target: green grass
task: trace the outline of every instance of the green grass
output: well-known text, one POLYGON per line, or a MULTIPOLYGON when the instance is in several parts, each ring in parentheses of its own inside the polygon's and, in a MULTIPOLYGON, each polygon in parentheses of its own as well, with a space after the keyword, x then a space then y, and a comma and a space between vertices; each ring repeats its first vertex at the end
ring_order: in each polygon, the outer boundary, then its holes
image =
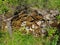
POLYGON ((25 34, 21 32, 23 30, 26 28, 22 27, 22 29, 20 28, 19 30, 17 29, 13 30, 12 35, 12 36, 11 38, 9 34, 6 30, 6 32, 0 31, 0 45, 57 45, 57 40, 58 42, 59 35, 55 34, 55 35, 52 34, 56 33, 57 29, 55 28, 49 27, 51 28, 47 28, 48 34, 48 36, 43 36, 45 37, 39 36, 41 37, 36 37, 30 34, 25 34), (20 29, 22 30, 20 31, 19 32, 20 29))
POLYGON ((58 9, 60 12, 60 0, 0 0, 0 14, 1 14, 5 13, 13 9, 10 8, 16 9, 13 7, 17 7, 19 5, 24 5, 22 4, 26 5, 31 6, 33 5, 33 7, 43 8, 50 9, 58 9), (45 8, 44 6, 45 4, 45 8), (38 2, 38 3, 37 4, 37 2, 38 2))
POLYGON ((18 31, 17 32, 13 32, 13 35, 11 39, 9 35, 6 31, 5 35, 4 33, 1 34, 3 34, 0 38, 0 45, 38 45, 36 44, 41 45, 40 43, 40 39, 36 38, 31 35, 27 34, 24 35, 22 34, 18 31))

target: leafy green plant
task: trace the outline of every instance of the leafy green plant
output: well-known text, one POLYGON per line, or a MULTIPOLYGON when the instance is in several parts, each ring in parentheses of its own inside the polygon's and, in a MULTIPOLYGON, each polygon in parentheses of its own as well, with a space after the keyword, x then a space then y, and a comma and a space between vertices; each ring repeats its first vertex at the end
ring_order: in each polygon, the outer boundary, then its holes
POLYGON ((49 27, 46 29, 48 32, 48 36, 53 36, 53 34, 55 34, 57 30, 57 28, 49 27))
POLYGON ((60 15, 59 15, 55 17, 58 19, 56 20, 60 20, 60 15))
POLYGON ((59 36, 57 35, 55 35, 53 40, 51 41, 51 45, 57 45, 57 43, 59 36))
POLYGON ((57 40, 58 42, 59 35, 57 35, 56 31, 57 33, 57 28, 49 27, 46 28, 46 29, 48 33, 48 36, 44 39, 43 43, 45 44, 43 45, 57 45, 57 40))

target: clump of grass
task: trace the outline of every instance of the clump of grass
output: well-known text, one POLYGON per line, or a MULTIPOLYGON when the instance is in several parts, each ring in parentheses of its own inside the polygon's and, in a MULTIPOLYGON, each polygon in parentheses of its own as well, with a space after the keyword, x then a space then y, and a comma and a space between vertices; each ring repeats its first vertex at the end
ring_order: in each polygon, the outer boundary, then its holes
POLYGON ((17 32, 13 32, 13 35, 11 39, 8 33, 9 32, 5 32, 5 35, 1 38, 0 39, 0 44, 3 45, 38 45, 36 44, 40 45, 40 43, 39 39, 38 39, 33 36, 29 34, 22 35, 20 32, 21 31, 15 31, 17 32))
POLYGON ((57 35, 58 31, 57 33, 57 28, 49 27, 47 28, 48 34, 48 36, 46 45, 57 45, 57 40, 58 42, 59 35, 57 35))
POLYGON ((48 32, 48 36, 44 37, 34 37, 34 36, 30 34, 26 34, 22 35, 22 34, 19 30, 13 31, 13 36, 11 38, 8 33, 9 32, 5 32, 5 34, 1 33, 5 36, 2 36, 0 39, 0 45, 56 45, 59 37, 56 33, 53 37, 53 33, 57 32, 56 31, 56 28, 49 27, 51 28, 47 28, 48 32), (49 31, 50 30, 52 31, 49 31), (54 30, 55 30, 55 31, 54 32, 54 30))
POLYGON ((55 17, 58 18, 56 19, 60 20, 60 15, 59 15, 55 17))

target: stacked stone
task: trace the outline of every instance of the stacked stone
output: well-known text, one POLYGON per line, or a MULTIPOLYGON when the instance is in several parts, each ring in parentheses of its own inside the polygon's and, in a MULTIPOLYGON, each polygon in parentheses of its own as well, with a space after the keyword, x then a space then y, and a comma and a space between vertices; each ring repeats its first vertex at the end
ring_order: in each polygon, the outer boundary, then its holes
POLYGON ((22 11, 20 12, 23 12, 18 14, 19 16, 18 17, 13 20, 15 21, 12 21, 13 26, 17 27, 21 28, 19 27, 25 26, 26 28, 27 33, 31 33, 35 35, 36 36, 41 36, 39 35, 44 34, 44 35, 48 32, 44 29, 48 26, 51 26, 51 24, 57 22, 56 17, 59 13, 57 10, 36 10, 38 9, 34 10, 34 8, 31 13, 27 14, 22 11))

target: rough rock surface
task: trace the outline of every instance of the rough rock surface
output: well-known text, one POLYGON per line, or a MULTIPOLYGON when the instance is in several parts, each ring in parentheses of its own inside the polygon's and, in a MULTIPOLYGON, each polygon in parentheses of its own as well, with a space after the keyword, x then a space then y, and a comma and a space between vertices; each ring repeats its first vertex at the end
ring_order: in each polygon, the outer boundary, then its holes
POLYGON ((29 33, 31 33, 37 36, 41 36, 39 35, 44 34, 48 32, 44 30, 46 29, 45 28, 49 26, 53 26, 54 27, 58 25, 56 18, 56 16, 60 15, 59 14, 59 11, 57 10, 47 10, 41 9, 43 10, 37 9, 32 9, 30 10, 23 10, 16 14, 14 14, 14 16, 11 21, 12 21, 11 25, 12 23, 12 28, 18 28, 19 29, 21 27, 25 27, 26 28, 26 32, 29 33), (27 13, 25 12, 27 11, 27 13), (29 12, 31 13, 28 13, 29 12), (56 25, 55 26, 55 24, 56 24, 56 25))
MULTIPOLYGON (((23 13, 18 13, 18 17, 13 20, 15 21, 12 21, 12 23, 13 27, 20 28, 21 26, 25 26, 28 33, 29 31, 32 32, 33 32, 33 34, 37 36, 43 34, 45 34, 46 31, 44 29, 48 26, 54 26, 52 24, 54 23, 57 24, 56 15, 57 17, 59 15, 59 11, 55 10, 48 10, 50 11, 46 10, 41 10, 35 9, 37 10, 32 9, 31 13, 26 14, 28 13, 24 13, 24 11, 20 11, 23 13), (56 22, 56 23, 55 23, 55 22, 56 22)), ((55 26, 57 26, 56 24, 55 26)))

